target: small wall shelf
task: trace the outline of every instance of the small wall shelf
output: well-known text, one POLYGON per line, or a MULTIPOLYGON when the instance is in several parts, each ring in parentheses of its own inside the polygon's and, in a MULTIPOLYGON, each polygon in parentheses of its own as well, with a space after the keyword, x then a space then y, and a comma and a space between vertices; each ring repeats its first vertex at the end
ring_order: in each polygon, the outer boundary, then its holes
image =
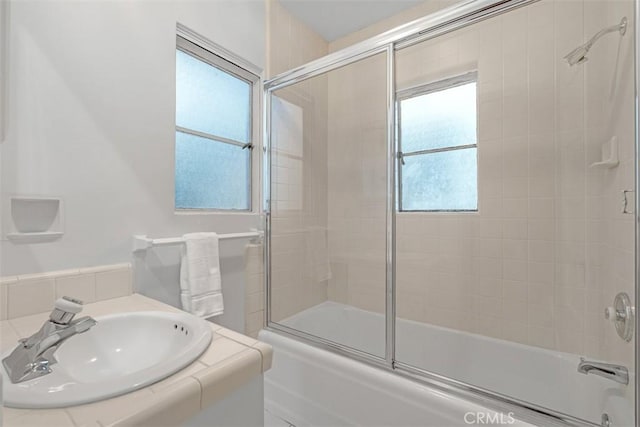
POLYGON ((618 144, 617 137, 613 136, 610 140, 602 145, 602 161, 593 163, 589 166, 592 168, 608 168, 608 169, 616 167, 619 165, 618 144))
POLYGON ((62 201, 60 198, 41 196, 11 196, 9 202, 11 224, 8 224, 6 238, 15 243, 25 244, 30 243, 40 243, 49 242, 60 238, 63 234, 62 223, 62 201))
POLYGON ((40 243, 52 241, 59 239, 65 233, 61 232, 33 232, 29 233, 7 233, 7 239, 16 243, 40 243))

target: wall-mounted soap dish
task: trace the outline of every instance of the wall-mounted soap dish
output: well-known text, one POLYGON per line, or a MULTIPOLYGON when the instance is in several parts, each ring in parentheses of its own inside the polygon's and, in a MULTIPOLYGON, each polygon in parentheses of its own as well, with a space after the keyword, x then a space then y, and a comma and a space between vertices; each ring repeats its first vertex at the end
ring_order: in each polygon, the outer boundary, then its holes
POLYGON ((589 166, 592 168, 613 168, 619 166, 618 148, 618 144, 617 137, 613 136, 610 140, 602 145, 602 161, 593 163, 589 166))
POLYGON ((12 222, 9 233, 7 233, 6 238, 16 243, 36 243, 53 241, 60 238, 63 234, 62 223, 62 202, 60 198, 32 196, 14 196, 10 198, 10 217, 12 222))

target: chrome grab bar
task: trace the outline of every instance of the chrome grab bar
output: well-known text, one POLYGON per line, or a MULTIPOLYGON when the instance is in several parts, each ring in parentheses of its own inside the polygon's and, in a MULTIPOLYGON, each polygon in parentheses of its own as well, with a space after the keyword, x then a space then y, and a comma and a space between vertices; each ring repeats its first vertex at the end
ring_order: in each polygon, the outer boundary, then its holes
POLYGON ((578 372, 584 374, 594 374, 606 378, 624 385, 628 385, 629 381, 629 376, 628 369, 624 366, 592 361, 588 361, 583 358, 580 358, 580 362, 577 369, 578 372))

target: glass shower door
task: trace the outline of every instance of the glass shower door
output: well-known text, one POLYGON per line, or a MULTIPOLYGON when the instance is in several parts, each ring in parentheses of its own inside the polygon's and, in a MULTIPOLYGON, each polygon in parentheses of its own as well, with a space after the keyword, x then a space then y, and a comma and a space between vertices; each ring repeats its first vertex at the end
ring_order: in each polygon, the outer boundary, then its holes
POLYGON ((413 36, 400 35, 392 58, 381 52, 353 62, 352 51, 342 51, 343 66, 326 71, 317 62, 271 85, 268 96, 270 123, 269 326, 429 382, 435 379, 483 400, 488 396, 525 417, 543 414, 577 425, 597 425, 608 416, 613 425, 634 425, 635 341, 602 315, 607 307, 610 318, 632 315, 618 301, 636 301, 636 165, 634 4, 631 0, 562 1, 540 0, 442 32, 457 21, 431 28, 419 28, 413 36), (389 137, 389 118, 395 121, 396 139, 389 137), (596 34, 602 35, 594 46, 587 42, 596 34))
POLYGON ((396 86, 399 143, 396 281, 396 359, 400 368, 436 373, 528 404, 599 424, 602 414, 607 413, 614 424, 633 425, 635 342, 623 340, 603 314, 620 291, 635 299, 635 215, 622 212, 620 201, 623 194, 634 204, 635 182, 634 38, 615 30, 599 41, 588 54, 589 62, 571 63, 564 56, 598 32, 634 15, 633 1, 541 1, 396 51, 396 86), (631 377, 628 385, 598 375, 591 362, 614 364, 629 370, 631 377), (617 164, 598 164, 614 152, 619 156, 617 164))
POLYGON ((270 320, 275 324, 380 358, 385 358, 385 345, 387 169, 387 55, 383 52, 344 66, 272 91, 270 114, 270 183, 271 189, 270 230, 270 320))

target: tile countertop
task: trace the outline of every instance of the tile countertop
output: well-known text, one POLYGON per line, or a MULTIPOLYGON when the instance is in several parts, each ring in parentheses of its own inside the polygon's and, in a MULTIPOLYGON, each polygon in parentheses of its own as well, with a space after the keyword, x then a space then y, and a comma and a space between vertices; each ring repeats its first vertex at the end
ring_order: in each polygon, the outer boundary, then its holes
MULTIPOLYGON (((272 355, 271 346, 214 324, 209 323, 214 333, 211 345, 196 361, 170 377, 139 390, 109 399, 87 404, 57 409, 18 409, 3 407, 2 419, 5 427, 32 426, 60 427, 145 425, 154 426, 180 424, 202 409, 210 406, 271 367, 272 355)), ((113 313, 135 311, 181 311, 175 308, 138 294, 85 305, 82 314, 94 317, 113 313)), ((25 337, 34 333, 48 317, 49 312, 7 320, 0 322, 0 351, 4 353, 15 346, 19 337, 25 337)))

